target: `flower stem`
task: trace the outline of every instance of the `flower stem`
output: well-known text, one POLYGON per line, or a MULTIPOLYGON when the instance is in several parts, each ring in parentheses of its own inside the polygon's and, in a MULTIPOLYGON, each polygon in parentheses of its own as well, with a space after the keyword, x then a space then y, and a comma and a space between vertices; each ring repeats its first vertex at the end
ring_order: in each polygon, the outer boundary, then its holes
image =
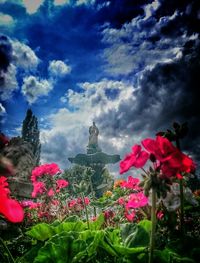
POLYGON ((83 195, 81 192, 81 196, 85 211, 86 218, 88 229, 90 229, 89 220, 87 207, 85 203, 84 193, 83 195))
POLYGON ((0 236, 0 241, 2 244, 8 256, 9 260, 9 262, 14 263, 15 263, 15 261, 10 251, 2 238, 0 236))
POLYGON ((153 255, 155 243, 155 239, 156 223, 156 189, 152 187, 152 199, 151 216, 152 227, 151 231, 150 240, 149 259, 149 263, 153 263, 153 255))
POLYGON ((184 235, 184 200, 183 185, 183 179, 181 179, 179 180, 180 192, 180 231, 183 238, 184 235))
MULTIPOLYGON (((184 235, 184 199, 183 184, 183 179, 180 179, 179 181, 180 197, 180 231, 182 238, 184 235)), ((178 138, 176 140, 176 145, 179 150, 180 150, 180 142, 178 138)))

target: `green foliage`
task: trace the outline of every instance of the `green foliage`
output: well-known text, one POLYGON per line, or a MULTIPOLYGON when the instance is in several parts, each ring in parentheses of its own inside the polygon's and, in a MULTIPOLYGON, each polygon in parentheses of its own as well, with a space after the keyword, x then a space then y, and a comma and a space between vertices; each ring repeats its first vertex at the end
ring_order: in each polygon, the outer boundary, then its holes
POLYGON ((95 222, 90 223, 90 228, 88 231, 86 222, 78 221, 65 221, 58 224, 58 222, 51 224, 42 223, 34 226, 25 234, 37 241, 33 248, 29 251, 20 259, 17 261, 24 263, 44 263, 42 262, 48 263, 85 262, 129 262, 134 258, 136 262, 143 262, 142 259, 146 253, 146 248, 148 241, 145 240, 148 235, 149 224, 146 220, 139 225, 131 224, 122 225, 121 228, 110 228, 102 229, 104 221, 104 216, 100 215, 95 222), (140 241, 139 244, 135 242, 140 241))

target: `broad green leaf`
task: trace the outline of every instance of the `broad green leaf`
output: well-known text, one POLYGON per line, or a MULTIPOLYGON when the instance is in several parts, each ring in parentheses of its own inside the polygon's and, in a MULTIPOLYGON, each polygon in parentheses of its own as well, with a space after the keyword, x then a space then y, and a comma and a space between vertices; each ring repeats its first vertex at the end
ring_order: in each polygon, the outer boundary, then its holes
POLYGON ((71 262, 72 257, 72 244, 74 240, 73 234, 69 233, 61 233, 63 234, 58 234, 54 236, 49 240, 48 240, 42 248, 38 251, 38 255, 36 257, 34 261, 34 263, 66 263, 71 262))
POLYGON ((75 222, 80 221, 80 218, 76 215, 71 215, 73 216, 65 217, 67 218, 63 221, 66 222, 75 222))
POLYGON ((142 226, 135 224, 124 224, 121 228, 121 234, 123 242, 126 248, 127 247, 145 247, 149 245, 149 238, 150 240, 149 234, 142 226))
POLYGON ((90 223, 90 230, 97 230, 101 229, 105 221, 104 215, 102 214, 100 214, 96 220, 97 221, 91 222, 90 223))
POLYGON ((63 222, 59 225, 56 228, 55 226, 55 231, 56 233, 60 233, 64 231, 68 231, 67 232, 71 231, 75 231, 79 232, 84 230, 87 229, 87 225, 83 222, 82 221, 78 221, 76 222, 63 222))
POLYGON ((154 259, 156 262, 163 263, 172 263, 170 262, 177 263, 181 262, 184 263, 195 263, 195 261, 190 258, 183 256, 183 257, 180 255, 167 248, 165 248, 165 249, 161 251, 162 250, 155 250, 154 253, 154 259))
POLYGON ((142 220, 137 224, 142 227, 149 233, 151 232, 152 224, 153 223, 149 220, 143 219, 145 220, 142 220))
POLYGON ((146 247, 142 247, 130 248, 122 246, 118 246, 116 245, 112 247, 116 248, 114 249, 118 251, 118 253, 124 256, 128 256, 134 254, 138 254, 143 253, 147 251, 146 247))
POLYGON ((40 223, 34 226, 28 231, 25 233, 29 236, 38 240, 43 241, 47 240, 48 239, 54 235, 55 233, 54 227, 46 223, 40 223))

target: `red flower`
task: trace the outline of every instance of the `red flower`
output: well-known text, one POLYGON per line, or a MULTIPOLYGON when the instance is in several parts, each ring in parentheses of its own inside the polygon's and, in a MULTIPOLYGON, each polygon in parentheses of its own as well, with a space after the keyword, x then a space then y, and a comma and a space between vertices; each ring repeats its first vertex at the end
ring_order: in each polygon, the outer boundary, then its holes
POLYGON ((56 175, 56 174, 61 172, 61 171, 57 164, 53 163, 51 164, 46 164, 36 167, 33 169, 31 178, 32 182, 35 182, 37 179, 37 177, 41 177, 42 175, 47 174, 52 176, 56 175))
POLYGON ((140 168, 144 166, 147 161, 149 157, 149 155, 146 151, 142 151, 140 145, 136 145, 132 147, 132 152, 129 154, 125 156, 124 160, 120 162, 120 174, 121 174, 127 171, 133 166, 137 168, 140 168))
POLYGON ((162 163, 161 168, 163 174, 170 177, 173 176, 177 176, 177 178, 181 179, 181 177, 180 173, 183 172, 188 172, 186 173, 193 172, 195 168, 195 166, 193 160, 186 155, 181 152, 177 149, 174 153, 171 154, 170 158, 166 161, 162 163))
POLYGON ((64 188, 68 186, 69 185, 68 181, 67 181, 63 179, 60 179, 56 181, 57 187, 56 188, 56 192, 59 192, 61 188, 64 188))
POLYGON ((121 182, 120 186, 126 188, 135 190, 139 190, 141 189, 138 185, 140 182, 141 181, 137 178, 133 178, 132 176, 128 176, 128 177, 127 181, 125 181, 121 182))
POLYGON ((162 162, 163 162, 169 159, 172 153, 178 149, 167 139, 163 137, 157 135, 156 140, 155 140, 148 138, 144 140, 141 142, 144 147, 148 152, 153 154, 154 156, 155 154, 156 159, 162 162))
POLYGON ((107 221, 107 219, 111 219, 114 218, 115 214, 112 210, 107 210, 103 212, 105 220, 106 219, 107 221))
POLYGON ((10 222, 17 223, 23 221, 24 216, 24 212, 18 201, 17 201, 13 199, 7 198, 3 197, 5 198, 1 198, 0 205, 0 213, 4 215, 10 222))
POLYGON ((133 211, 126 211, 125 214, 125 216, 129 222, 132 222, 134 220, 135 216, 135 212, 133 211))
POLYGON ((7 178, 3 176, 0 176, 0 213, 4 215, 8 220, 14 223, 20 222, 23 220, 24 216, 24 212, 18 201, 10 198, 9 193, 10 195, 10 191, 8 188, 7 178))
POLYGON ((47 194, 49 197, 54 196, 55 193, 54 192, 52 188, 50 188, 47 194))
POLYGON ((142 207, 146 205, 147 205, 148 201, 148 198, 141 192, 137 192, 139 193, 134 193, 129 195, 129 199, 126 205, 127 210, 128 209, 133 208, 137 208, 142 207))
POLYGON ((42 182, 37 182, 37 181, 33 183, 34 188, 32 193, 32 197, 34 198, 39 194, 41 194, 45 192, 46 191, 45 184, 42 182))
POLYGON ((119 205, 124 205, 125 203, 125 201, 123 197, 120 197, 117 201, 119 205))
POLYGON ((146 150, 153 154, 158 161, 160 161, 160 167, 162 172, 164 176, 170 176, 168 177, 177 176, 180 180, 181 176, 180 173, 183 172, 190 172, 194 171, 195 167, 193 160, 186 155, 184 154, 177 148, 167 139, 157 135, 156 140, 150 139, 146 139, 142 141, 142 145, 144 146, 146 150))

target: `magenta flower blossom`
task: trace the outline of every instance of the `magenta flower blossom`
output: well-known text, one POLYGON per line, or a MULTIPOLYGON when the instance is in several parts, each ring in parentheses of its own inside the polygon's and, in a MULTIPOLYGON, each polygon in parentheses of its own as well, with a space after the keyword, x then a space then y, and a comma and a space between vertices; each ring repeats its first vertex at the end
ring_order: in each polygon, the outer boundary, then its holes
POLYGON ((148 138, 142 141, 142 144, 148 152, 154 155, 156 159, 160 162, 160 168, 164 176, 168 176, 169 177, 175 176, 180 179, 182 178, 182 177, 180 173, 183 172, 191 172, 195 170, 195 165, 192 159, 183 153, 177 148, 167 139, 157 135, 156 140, 155 140, 148 138))
POLYGON ((56 195, 55 194, 54 190, 52 189, 54 188, 50 188, 47 194, 49 197, 56 195))
POLYGON ((7 219, 11 222, 15 223, 23 221, 24 216, 24 212, 20 204, 17 200, 12 199, 9 194, 10 194, 10 191, 8 187, 7 178, 3 176, 0 176, 0 214, 4 215, 6 219, 7 219))
POLYGON ((127 181, 125 181, 121 182, 120 187, 134 190, 138 190, 142 189, 137 185, 141 182, 140 181, 138 178, 133 178, 132 176, 128 176, 128 177, 127 181))
POLYGON ((118 204, 120 205, 124 205, 125 203, 125 201, 123 197, 120 197, 118 200, 118 204))
POLYGON ((134 220, 135 216, 135 212, 133 210, 131 211, 132 210, 127 210, 124 215, 125 215, 126 219, 130 222, 132 222, 134 220))
POLYGON ((142 193, 144 192, 139 192, 137 193, 133 193, 129 195, 129 198, 127 203, 126 204, 126 209, 137 208, 142 207, 148 204, 148 198, 142 193))
POLYGON ((51 164, 46 164, 36 167, 33 169, 31 178, 32 182, 34 182, 38 179, 36 178, 43 176, 45 174, 51 175, 52 176, 56 175, 56 174, 61 172, 61 171, 57 164, 53 163, 51 164))
POLYGON ((136 145, 132 147, 132 152, 126 155, 124 159, 120 163, 120 174, 124 173, 130 169, 131 167, 142 168, 145 164, 147 161, 149 157, 149 155, 146 151, 142 151, 140 145, 136 145))
POLYGON ((32 197, 34 198, 39 194, 44 194, 42 193, 46 192, 46 188, 44 183, 43 182, 39 182, 35 181, 33 184, 34 190, 33 188, 32 197))
POLYGON ((56 181, 57 187, 56 188, 56 192, 59 192, 61 188, 64 188, 68 186, 69 185, 68 181, 67 181, 63 179, 59 179, 56 181))

